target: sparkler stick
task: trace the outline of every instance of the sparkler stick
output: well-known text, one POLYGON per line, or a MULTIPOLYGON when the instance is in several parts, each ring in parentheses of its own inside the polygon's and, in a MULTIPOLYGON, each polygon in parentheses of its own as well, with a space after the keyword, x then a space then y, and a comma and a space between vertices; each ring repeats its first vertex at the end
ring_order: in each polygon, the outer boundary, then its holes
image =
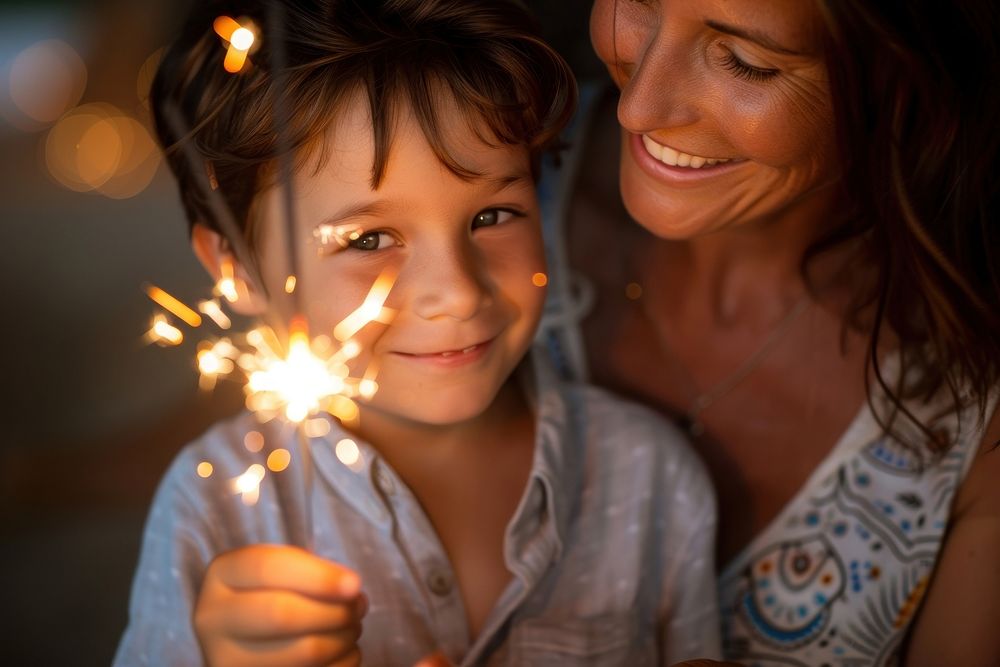
POLYGON ((247 271, 250 284, 268 300, 268 293, 255 258, 247 245, 238 225, 221 194, 210 186, 204 161, 193 146, 189 129, 177 104, 168 101, 164 107, 164 117, 175 140, 172 149, 180 149, 183 153, 196 185, 206 200, 212 215, 229 245, 238 263, 247 271))
POLYGON ((273 80, 271 101, 272 107, 272 121, 275 133, 279 176, 282 188, 289 273, 285 285, 291 284, 292 288, 285 291, 292 298, 293 310, 296 315, 302 312, 299 293, 294 288, 297 280, 298 268, 298 257, 293 160, 292 153, 286 130, 289 126, 285 92, 288 87, 288 79, 285 35, 284 8, 282 2, 270 2, 269 6, 270 40, 270 56, 273 80))

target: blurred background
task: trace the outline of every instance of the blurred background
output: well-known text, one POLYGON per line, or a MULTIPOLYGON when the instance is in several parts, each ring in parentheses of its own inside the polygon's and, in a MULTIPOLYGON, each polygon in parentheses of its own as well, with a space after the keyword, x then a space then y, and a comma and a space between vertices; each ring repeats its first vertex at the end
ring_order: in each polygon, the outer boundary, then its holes
MULTIPOLYGON (((151 136, 146 96, 159 53, 182 19, 187 3, 174 0, 0 1, 0 236, 3 242, 0 344, 5 434, 0 442, 0 591, 0 655, 5 665, 109 665, 126 620, 128 594, 147 508, 159 478, 178 449, 213 422, 242 408, 240 387, 222 382, 212 393, 198 390, 194 347, 206 333, 185 328, 185 340, 177 346, 155 346, 145 338, 156 308, 142 290, 153 283, 191 304, 209 296, 213 286, 188 249, 186 226, 175 188, 151 136)), ((602 72, 588 45, 586 0, 529 0, 550 40, 585 78, 602 72)))

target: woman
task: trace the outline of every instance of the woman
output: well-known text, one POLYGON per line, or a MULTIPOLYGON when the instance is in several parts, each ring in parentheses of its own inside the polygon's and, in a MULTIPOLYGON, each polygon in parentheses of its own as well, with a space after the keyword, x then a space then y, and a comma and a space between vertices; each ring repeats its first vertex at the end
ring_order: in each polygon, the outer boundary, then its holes
POLYGON ((549 196, 554 248, 547 339, 568 369, 674 414, 686 425, 712 471, 720 500, 719 567, 726 653, 742 663, 791 665, 852 664, 971 665, 1000 663, 1000 640, 991 623, 1000 609, 1000 472, 1000 416, 996 411, 1000 373, 1000 196, 997 131, 1000 16, 991 1, 880 3, 867 0, 595 0, 590 35, 618 90, 595 99, 579 124, 588 141, 576 143, 549 196), (620 144, 620 200, 606 165, 620 144))

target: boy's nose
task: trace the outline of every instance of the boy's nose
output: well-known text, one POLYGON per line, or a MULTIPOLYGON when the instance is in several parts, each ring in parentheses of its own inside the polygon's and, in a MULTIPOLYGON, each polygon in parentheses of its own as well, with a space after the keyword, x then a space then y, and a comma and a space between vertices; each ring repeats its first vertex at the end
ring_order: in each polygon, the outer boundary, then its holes
POLYGON ((473 249, 452 249, 426 256, 414 269, 411 281, 412 289, 410 301, 412 311, 420 318, 430 320, 441 318, 448 318, 459 321, 471 319, 490 303, 491 296, 473 249))

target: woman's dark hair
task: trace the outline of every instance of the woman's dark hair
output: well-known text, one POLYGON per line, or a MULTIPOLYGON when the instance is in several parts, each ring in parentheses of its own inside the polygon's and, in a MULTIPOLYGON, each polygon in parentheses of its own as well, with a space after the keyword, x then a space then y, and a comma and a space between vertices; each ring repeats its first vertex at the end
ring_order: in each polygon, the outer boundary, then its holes
POLYGON ((848 322, 871 331, 869 366, 893 407, 880 422, 890 432, 900 412, 921 430, 937 452, 952 444, 929 424, 918 422, 902 403, 907 399, 929 399, 944 387, 951 393, 954 409, 977 405, 981 421, 986 418, 987 398, 1000 382, 1000 135, 1000 6, 993 0, 818 0, 827 29, 826 53, 843 176, 845 222, 808 252, 805 262, 825 249, 851 238, 860 241, 865 265, 876 268, 870 282, 859 293, 848 314, 848 322), (879 367, 877 352, 887 326, 900 342, 900 381, 888 386, 879 367))
POLYGON ((157 133, 177 182, 190 225, 200 222, 222 233, 199 181, 178 146, 183 142, 192 142, 245 236, 251 232, 249 221, 253 198, 275 181, 275 163, 282 151, 293 153, 298 168, 317 146, 333 120, 359 91, 368 97, 375 148, 371 187, 377 187, 384 175, 397 112, 408 104, 438 158, 463 179, 477 176, 449 154, 446 130, 436 118, 442 94, 450 97, 486 143, 528 146, 535 169, 541 152, 550 147, 573 111, 576 91, 571 72, 560 56, 538 38, 534 23, 516 0, 281 0, 281 26, 268 25, 275 13, 267 0, 196 2, 182 34, 166 51, 152 86, 151 99, 157 133), (223 14, 258 26, 260 48, 238 75, 227 73, 222 65, 227 49, 213 30, 213 20, 223 14), (170 121, 170 106, 187 120, 186 136, 175 136, 170 121), (281 39, 279 55, 286 67, 273 72, 276 39, 281 39), (281 127, 275 127, 276 104, 287 110, 281 127))

